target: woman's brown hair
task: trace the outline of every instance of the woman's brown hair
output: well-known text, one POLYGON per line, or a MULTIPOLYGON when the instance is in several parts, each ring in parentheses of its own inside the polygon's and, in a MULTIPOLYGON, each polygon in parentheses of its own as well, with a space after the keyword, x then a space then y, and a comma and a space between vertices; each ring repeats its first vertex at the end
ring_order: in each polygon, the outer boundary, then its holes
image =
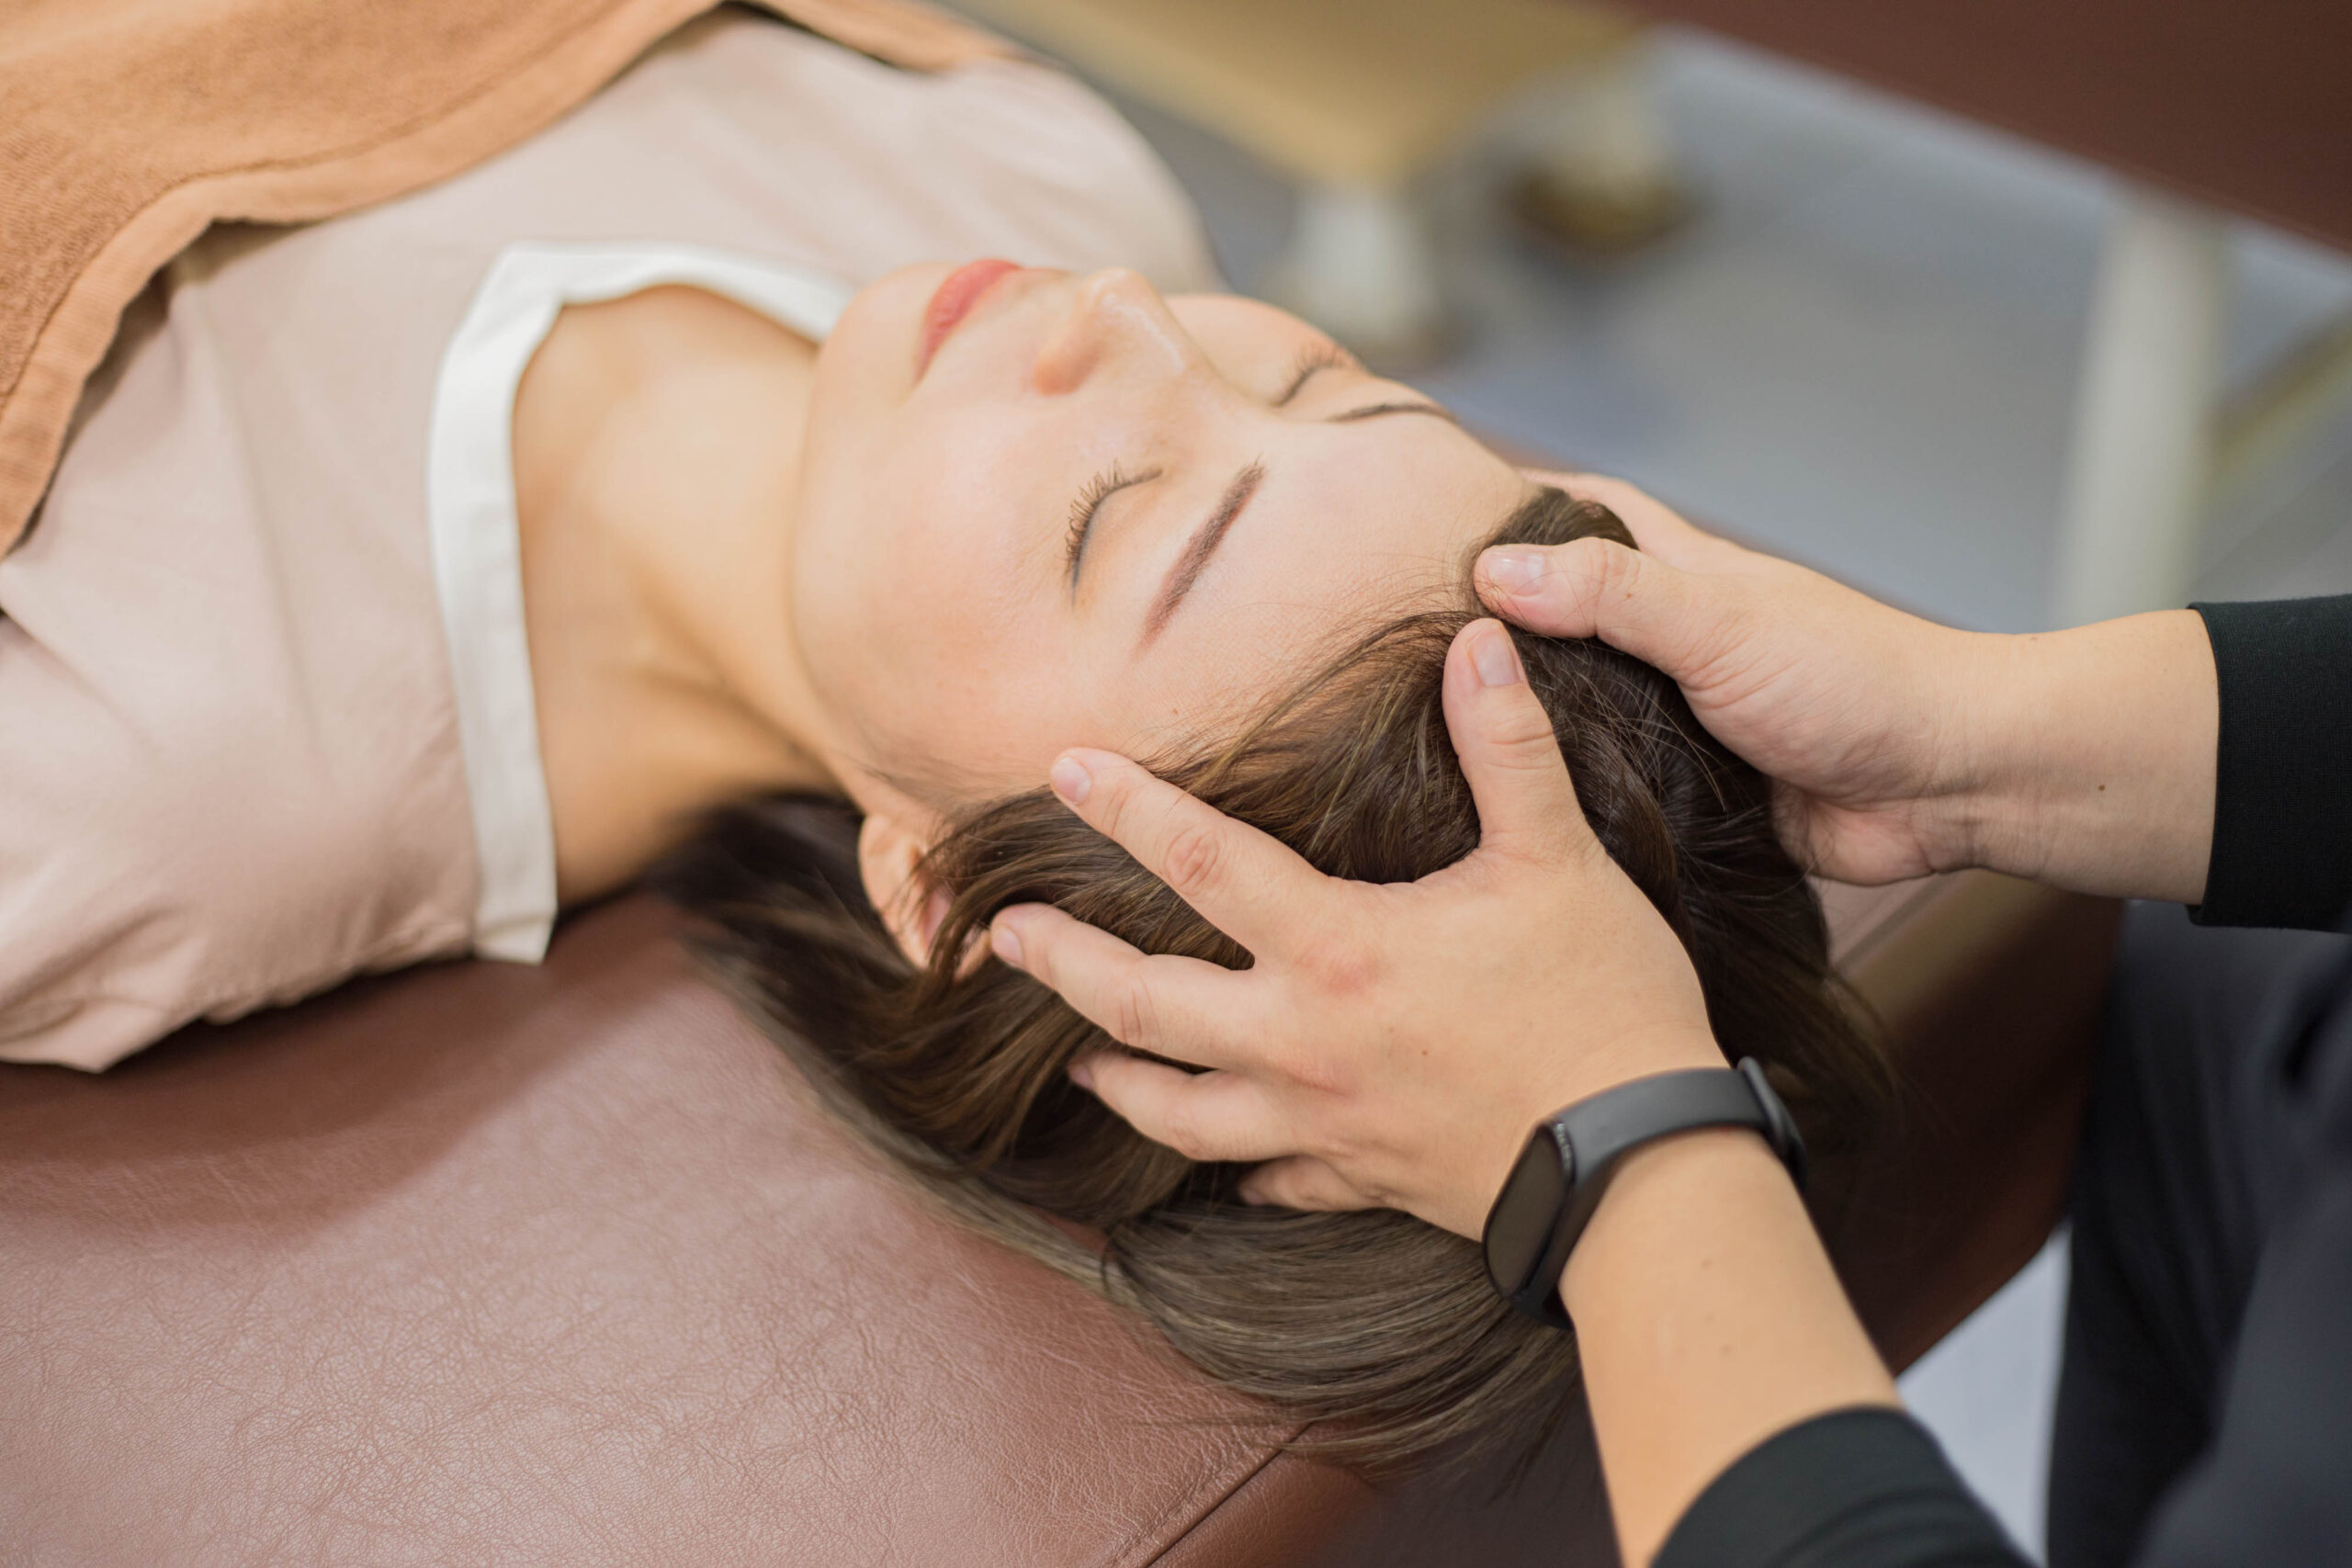
MULTIPOLYGON (((968 812, 926 858, 927 872, 952 899, 926 968, 909 964, 865 898, 855 862, 856 815, 838 802, 778 798, 727 809, 660 879, 698 919, 698 949, 845 1120, 966 1220, 1149 1319, 1190 1361, 1309 1425, 1305 1447, 1380 1469, 1495 1446, 1528 1452, 1572 1405, 1577 1379, 1573 1337, 1517 1314, 1489 1287, 1475 1244, 1396 1212, 1305 1213, 1247 1206, 1235 1195, 1243 1167, 1196 1164, 1143 1138, 1066 1077, 1071 1061, 1112 1043, 1049 989, 992 959, 958 966, 996 910, 1015 901, 1048 901, 1144 949, 1245 965, 1244 952, 1042 788, 968 812)), ((1726 1055, 1758 1057, 1816 1145, 1849 1144, 1882 1100, 1885 1073, 1833 977, 1818 902, 1774 834, 1768 784, 1704 732, 1668 678, 1602 644, 1514 634, 1532 684, 1551 714, 1582 806, 1604 847, 1670 922, 1690 953, 1726 1055)), ((1157 762, 1154 770, 1219 808, 1281 839, 1329 875, 1378 882, 1414 880, 1474 849, 1478 818, 1445 731, 1440 688, 1449 642, 1479 611, 1465 565, 1454 605, 1396 618, 1359 641, 1212 754, 1157 762)), ((1590 535, 1632 543, 1613 513, 1545 488, 1486 542, 1556 544, 1590 535)))

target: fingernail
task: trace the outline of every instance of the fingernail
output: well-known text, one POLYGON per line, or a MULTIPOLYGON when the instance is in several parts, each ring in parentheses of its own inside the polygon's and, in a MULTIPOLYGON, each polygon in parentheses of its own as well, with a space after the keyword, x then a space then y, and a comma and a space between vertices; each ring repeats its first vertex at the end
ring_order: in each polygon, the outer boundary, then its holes
POLYGON ((1091 1091, 1094 1088, 1092 1073, 1090 1063, 1082 1059, 1071 1064, 1067 1070, 1069 1077, 1082 1089, 1091 1091))
POLYGON ((1056 761, 1049 771, 1049 780, 1054 792, 1067 804, 1074 807, 1085 801, 1091 788, 1091 776, 1085 768, 1072 757, 1063 756, 1056 761))
POLYGON ((1016 968, 1023 967, 1022 948, 1017 933, 1004 923, 999 922, 991 926, 989 939, 992 951, 1001 961, 1016 968))
POLYGON ((1490 688, 1514 684, 1521 679, 1521 666, 1510 637, 1498 625, 1489 625, 1474 635, 1470 657, 1481 684, 1490 688))
POLYGON ((1266 1206, 1269 1201, 1261 1190, 1251 1185, 1245 1185, 1238 1190, 1238 1194, 1247 1206, 1266 1206))
POLYGON ((1536 585, 1544 574, 1544 560, 1541 552, 1531 548, 1496 548, 1486 552, 1483 561, 1488 581, 1498 587, 1511 592, 1524 591, 1536 585))

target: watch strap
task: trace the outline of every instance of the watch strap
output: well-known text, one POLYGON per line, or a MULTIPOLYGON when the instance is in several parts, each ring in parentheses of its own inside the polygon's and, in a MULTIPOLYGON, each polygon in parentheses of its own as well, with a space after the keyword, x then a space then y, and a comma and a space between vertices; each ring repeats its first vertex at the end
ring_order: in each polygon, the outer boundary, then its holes
POLYGON ((1637 1078, 1567 1107, 1539 1123, 1489 1217, 1485 1237, 1488 1271, 1498 1291, 1521 1312, 1558 1328, 1570 1325, 1557 1289, 1568 1258, 1623 1156, 1646 1144, 1683 1133, 1719 1126, 1749 1128, 1763 1136, 1802 1190, 1805 1177, 1805 1152, 1795 1123, 1752 1057, 1732 1068, 1702 1068, 1637 1078), (1544 1247, 1521 1274, 1498 1255, 1496 1218, 1509 1202, 1542 1201, 1544 1194, 1514 1193, 1541 1150, 1558 1160, 1564 1179, 1544 1247))

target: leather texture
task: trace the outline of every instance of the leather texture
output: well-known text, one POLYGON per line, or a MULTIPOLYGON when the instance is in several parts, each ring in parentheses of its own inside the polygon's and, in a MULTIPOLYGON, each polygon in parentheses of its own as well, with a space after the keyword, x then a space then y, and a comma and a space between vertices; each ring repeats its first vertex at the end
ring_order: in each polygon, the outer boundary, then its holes
MULTIPOLYGON (((662 905, 630 897, 568 922, 543 969, 462 963, 356 984, 298 1009, 187 1032, 102 1077, 37 1066, 0 1069, 0 1561, 27 1568, 236 1564, 1097 1564, 1312 1568, 1610 1562, 1610 1529, 1587 1429, 1572 1426, 1519 1485, 1497 1471, 1379 1486, 1278 1451, 1282 1433, 1081 1291, 940 1219, 824 1120, 777 1055, 691 971, 662 905)), ((1978 1182, 1996 1199, 1960 1201, 1933 1160, 1916 1172, 1887 1153, 1875 1171, 1905 1199, 1840 1238, 1873 1269, 1856 1293, 1903 1343, 1998 1286, 2018 1242, 2063 1191, 2064 1150, 1978 1182), (1940 1270, 1905 1272, 1920 1239, 1961 1260, 1940 1270)), ((2008 1083, 1963 1101, 2002 1109, 2084 1045, 2104 966, 2091 943, 2090 970, 2055 982, 2093 996, 2092 1011, 2053 1003, 2041 1033, 1969 1038, 1971 1084, 2008 1083)), ((1928 977, 1904 1007, 1940 1041, 1984 998, 1928 977)), ((1907 955, 1879 942, 1879 961, 1984 966, 2001 946, 1926 941, 1907 955)), ((1995 932, 2072 909, 2036 902, 1991 912, 1995 932)))
POLYGON ((1912 885, 1866 923, 1848 911, 1839 965, 1883 1022, 1898 1074, 1899 1101, 1871 1144, 1841 1159, 1816 1160, 1808 1197, 1857 1311, 1892 1367, 1907 1368, 2035 1256, 2061 1218, 2089 1092, 2098 1039, 2120 925, 2121 906, 2113 900, 2061 893, 1987 873, 1972 872, 1912 885))

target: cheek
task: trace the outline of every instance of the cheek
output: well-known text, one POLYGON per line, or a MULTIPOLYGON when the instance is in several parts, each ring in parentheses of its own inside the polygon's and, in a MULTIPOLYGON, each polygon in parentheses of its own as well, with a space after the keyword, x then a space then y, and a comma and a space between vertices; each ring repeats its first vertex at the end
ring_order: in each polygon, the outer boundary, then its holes
POLYGON ((868 744, 878 764, 995 788, 1029 786, 1043 771, 1028 764, 1043 733, 1065 734, 1077 704, 1068 605, 1055 594, 1056 513, 1025 485, 1016 434, 978 418, 886 421, 886 437, 857 446, 813 440, 795 545, 794 628, 819 698, 868 744))

